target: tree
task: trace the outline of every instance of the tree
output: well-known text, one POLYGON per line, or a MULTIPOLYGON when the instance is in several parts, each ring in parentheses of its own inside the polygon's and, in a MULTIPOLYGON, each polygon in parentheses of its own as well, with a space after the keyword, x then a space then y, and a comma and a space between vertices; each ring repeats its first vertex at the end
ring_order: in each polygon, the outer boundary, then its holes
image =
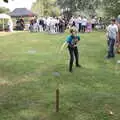
POLYGON ((77 11, 87 11, 88 13, 95 12, 96 9, 99 8, 100 4, 101 6, 101 0, 57 0, 58 5, 63 9, 69 8, 72 13, 76 12, 77 11))
POLYGON ((32 9, 33 11, 39 15, 44 16, 50 16, 48 15, 52 16, 55 15, 55 16, 59 14, 60 13, 60 9, 59 8, 56 4, 56 0, 38 0, 33 4, 32 9))
POLYGON ((103 0, 103 3, 106 15, 109 17, 116 17, 120 14, 119 10, 120 11, 119 9, 120 5, 120 0, 103 0))
POLYGON ((9 13, 11 11, 9 9, 4 7, 0 7, 0 13, 9 13))
POLYGON ((7 3, 8 3, 8 0, 2 0, 7 3))

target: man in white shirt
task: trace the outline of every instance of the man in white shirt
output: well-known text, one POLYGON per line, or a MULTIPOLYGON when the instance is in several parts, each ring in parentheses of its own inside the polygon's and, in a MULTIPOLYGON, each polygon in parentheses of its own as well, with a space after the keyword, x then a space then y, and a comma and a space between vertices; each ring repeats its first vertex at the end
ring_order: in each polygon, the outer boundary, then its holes
POLYGON ((92 25, 92 29, 94 29, 95 28, 96 20, 94 17, 91 21, 92 25))
POLYGON ((87 20, 85 16, 82 20, 82 31, 84 34, 87 26, 87 20))
POLYGON ((81 28, 82 18, 79 14, 78 20, 79 24, 79 32, 81 32, 81 28))
POLYGON ((72 26, 74 20, 74 16, 73 18, 72 16, 69 22, 70 25, 72 26))
POLYGON ((56 19, 52 17, 50 23, 50 31, 51 33, 55 33, 55 29, 56 19))
POLYGON ((52 18, 48 17, 46 20, 46 23, 47 27, 46 31, 50 32, 50 19, 52 18))
POLYGON ((108 43, 108 49, 109 47, 108 52, 107 58, 114 58, 115 56, 114 52, 114 48, 117 38, 118 30, 118 26, 115 24, 116 20, 114 19, 112 19, 111 24, 107 27, 107 31, 108 43))
POLYGON ((59 20, 60 19, 56 18, 55 28, 55 32, 59 32, 59 20))

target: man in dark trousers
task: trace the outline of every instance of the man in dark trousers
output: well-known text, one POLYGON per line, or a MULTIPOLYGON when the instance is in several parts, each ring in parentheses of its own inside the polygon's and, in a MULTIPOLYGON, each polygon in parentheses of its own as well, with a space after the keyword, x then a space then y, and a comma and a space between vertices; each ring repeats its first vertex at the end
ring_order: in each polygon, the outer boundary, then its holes
POLYGON ((115 56, 114 49, 117 38, 118 30, 118 26, 116 25, 116 21, 117 20, 113 19, 112 18, 111 23, 107 28, 107 32, 108 42, 108 49, 109 47, 108 51, 108 55, 105 57, 109 59, 110 58, 114 58, 115 56))

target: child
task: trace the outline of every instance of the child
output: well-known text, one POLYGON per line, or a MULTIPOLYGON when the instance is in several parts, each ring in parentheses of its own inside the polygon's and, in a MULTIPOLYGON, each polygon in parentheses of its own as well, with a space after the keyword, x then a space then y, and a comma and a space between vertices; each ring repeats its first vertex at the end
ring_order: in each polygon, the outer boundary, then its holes
POLYGON ((68 36, 66 41, 63 45, 61 49, 61 51, 67 42, 67 44, 70 57, 69 66, 69 72, 72 72, 73 63, 74 61, 74 56, 76 60, 76 67, 81 67, 79 64, 79 54, 77 46, 79 41, 80 41, 80 36, 77 35, 77 31, 73 29, 70 29, 70 35, 68 36))
POLYGON ((88 33, 92 32, 92 25, 90 21, 87 23, 87 27, 86 32, 88 33))

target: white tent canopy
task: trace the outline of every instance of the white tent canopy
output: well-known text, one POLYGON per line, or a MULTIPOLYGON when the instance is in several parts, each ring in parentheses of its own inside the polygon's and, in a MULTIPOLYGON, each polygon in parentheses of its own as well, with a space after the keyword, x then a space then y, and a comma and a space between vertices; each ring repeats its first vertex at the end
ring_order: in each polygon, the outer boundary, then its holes
POLYGON ((12 18, 8 15, 3 13, 4 14, 0 14, 0 19, 2 19, 3 21, 3 29, 4 31, 4 19, 10 19, 12 18))
POLYGON ((0 19, 10 19, 11 17, 9 15, 5 14, 0 14, 0 19))

